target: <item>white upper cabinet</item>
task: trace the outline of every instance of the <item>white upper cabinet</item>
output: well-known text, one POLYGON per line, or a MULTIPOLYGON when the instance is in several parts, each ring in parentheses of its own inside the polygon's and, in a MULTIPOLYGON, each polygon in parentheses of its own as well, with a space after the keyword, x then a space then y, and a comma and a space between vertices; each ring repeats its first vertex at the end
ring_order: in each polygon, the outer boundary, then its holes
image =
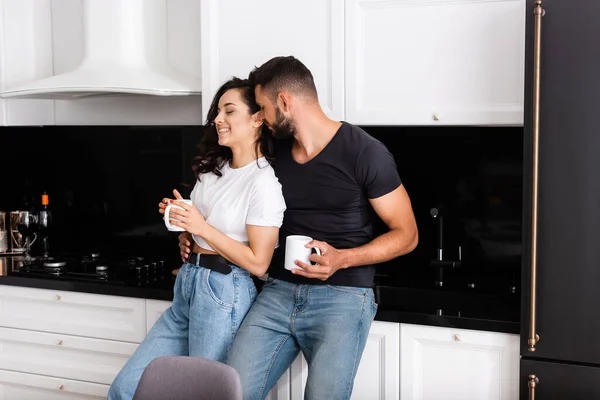
POLYGON ((305 64, 313 74, 322 108, 330 117, 340 120, 344 118, 344 58, 343 54, 344 34, 344 0, 312 0, 294 1, 268 0, 202 0, 202 49, 203 121, 216 91, 222 83, 234 76, 246 78, 251 70, 276 56, 293 55, 305 64))
MULTIPOLYGON (((0 125, 196 125, 204 123, 207 110, 218 87, 232 76, 247 77, 250 71, 275 56, 294 55, 312 71, 322 107, 331 118, 361 125, 490 125, 519 126, 523 124, 524 82, 525 0, 308 0, 295 2, 275 0, 151 0, 165 2, 168 64, 178 71, 201 81, 202 96, 115 96, 68 100, 0 99, 0 125)), ((0 0, 0 87, 2 91, 73 70, 80 64, 84 53, 84 25, 83 0, 0 0)))
POLYGON ((525 0, 345 0, 346 92, 346 119, 352 123, 366 125, 523 125, 525 16, 525 0))
MULTIPOLYGON (((52 75, 52 48, 51 37, 48 33, 51 25, 51 9, 49 0, 0 0, 0 91, 32 81, 45 78, 52 75)), ((16 99, 4 100, 0 99, 0 125, 54 125, 54 102, 50 100, 28 100, 16 99)))

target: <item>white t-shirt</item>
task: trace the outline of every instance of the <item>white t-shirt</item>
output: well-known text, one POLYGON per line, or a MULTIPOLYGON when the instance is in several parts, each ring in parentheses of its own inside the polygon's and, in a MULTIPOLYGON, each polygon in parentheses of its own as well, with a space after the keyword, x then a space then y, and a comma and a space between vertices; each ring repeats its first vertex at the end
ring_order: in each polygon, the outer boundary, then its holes
MULTIPOLYGON (((207 223, 236 241, 249 244, 246 225, 281 227, 286 207, 282 192, 281 186, 272 168, 266 159, 263 157, 240 168, 233 169, 228 162, 220 169, 223 176, 219 177, 211 172, 201 174, 195 185, 190 197, 193 203, 204 217, 207 223)), ((201 237, 193 235, 194 242, 204 249, 213 250, 201 237)))

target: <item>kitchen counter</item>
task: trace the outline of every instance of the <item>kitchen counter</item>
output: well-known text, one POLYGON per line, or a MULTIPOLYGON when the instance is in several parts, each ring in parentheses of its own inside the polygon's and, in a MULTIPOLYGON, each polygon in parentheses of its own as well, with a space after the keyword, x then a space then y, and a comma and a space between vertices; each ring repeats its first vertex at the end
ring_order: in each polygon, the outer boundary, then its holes
MULTIPOLYGON (((455 314, 444 315, 444 310, 429 310, 421 308, 401 307, 391 306, 386 302, 385 306, 380 304, 375 320, 433 326, 510 333, 519 333, 520 325, 518 321, 510 320, 503 315, 495 315, 491 312, 465 315, 455 314)), ((165 281, 152 287, 141 287, 121 285, 109 282, 93 282, 60 280, 56 279, 16 276, 7 275, 7 271, 0 270, 0 293, 2 292, 1 285, 7 285, 33 288, 80 292, 107 295, 172 301, 173 297, 173 281, 165 281)), ((417 299, 421 295, 430 296, 415 289, 407 289, 411 298, 417 299)), ((381 288, 375 288, 376 297, 383 296, 381 288)), ((417 303, 419 300, 414 300, 409 303, 417 303)))

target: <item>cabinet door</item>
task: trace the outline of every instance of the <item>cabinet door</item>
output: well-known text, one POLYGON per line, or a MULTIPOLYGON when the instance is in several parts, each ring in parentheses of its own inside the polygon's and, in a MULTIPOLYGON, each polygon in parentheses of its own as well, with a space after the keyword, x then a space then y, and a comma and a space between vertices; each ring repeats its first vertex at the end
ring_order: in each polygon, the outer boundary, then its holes
MULTIPOLYGON (((391 400, 400 398, 399 387, 400 365, 399 349, 400 339, 400 324, 386 322, 374 321, 371 326, 365 347, 355 379, 351 400, 358 400, 367 399, 371 400, 382 399, 391 400)), ((304 396, 304 389, 308 375, 308 365, 301 354, 291 367, 292 379, 292 400, 302 400, 304 396)))
POLYGON ((401 366, 401 398, 415 400, 518 400, 519 360, 519 335, 446 328, 401 324, 400 358, 401 366))
POLYGON ((285 372, 270 392, 266 396, 265 400, 291 400, 291 368, 285 372))
POLYGON ((87 337, 140 343, 145 336, 145 315, 144 311, 145 303, 143 299, 62 291, 29 288, 13 286, 2 286, 0 293, 0 326, 4 327, 64 334, 87 337))
POLYGON ((521 399, 560 399, 577 400, 600 399, 600 368, 596 367, 570 364, 545 362, 534 360, 523 360, 521 363, 521 370, 520 375, 521 379, 520 386, 521 399), (535 375, 536 383, 533 391, 534 396, 529 396, 529 387, 530 375, 535 375))
POLYGON ((525 0, 418 0, 346 0, 345 44, 346 48, 346 118, 350 123, 370 125, 523 125, 525 0))
MULTIPOLYGON (((48 35, 51 23, 50 0, 0 0, 0 91, 36 80, 51 76, 53 71, 51 35, 48 35)), ((50 100, 20 99, 0 100, 0 125, 54 125, 54 102, 50 100)))
POLYGON ((202 34, 202 45, 203 121, 214 95, 220 85, 232 76, 246 78, 251 70, 276 56, 294 55, 312 71, 322 107, 329 116, 339 120, 344 118, 343 89, 344 85, 343 54, 344 39, 343 35, 344 7, 343 0, 305 0, 301 1, 257 0, 252 1, 242 0, 202 0, 201 16, 202 34))
POLYGON ((542 1, 545 15, 542 19, 541 34, 539 133, 539 168, 537 222, 537 263, 535 305, 535 315, 530 315, 531 259, 531 228, 533 185, 533 158, 534 14, 535 0, 528 0, 527 106, 524 148, 525 182, 522 286, 525 290, 523 300, 521 324, 521 353, 525 357, 589 364, 600 364, 600 322, 592 310, 600 309, 600 269, 597 261, 600 257, 600 249, 597 230, 600 225, 600 180, 597 173, 600 169, 600 140, 596 117, 597 96, 600 91, 600 47, 584 45, 592 38, 600 38, 600 26, 595 23, 600 10, 600 2, 583 0, 557 1, 542 1), (536 333, 541 338, 534 353, 528 350, 529 329, 532 316, 536 322, 536 333))
POLYGON ((154 300, 146 299, 146 331, 148 334, 150 330, 157 321, 164 311, 170 307, 172 303, 171 301, 154 300))
POLYGON ((109 386, 87 382, 49 377, 39 375, 27 374, 9 371, 0 370, 0 400, 7 400, 99 400, 106 399, 108 394, 109 386))

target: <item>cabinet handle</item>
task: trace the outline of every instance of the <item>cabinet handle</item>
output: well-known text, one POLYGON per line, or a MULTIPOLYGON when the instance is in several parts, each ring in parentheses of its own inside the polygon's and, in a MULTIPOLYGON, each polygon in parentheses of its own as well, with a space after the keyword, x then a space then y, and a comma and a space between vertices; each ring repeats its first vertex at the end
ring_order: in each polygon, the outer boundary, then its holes
POLYGON ((460 335, 456 334, 454 336, 454 341, 461 341, 461 339, 460 335))
POLYGON ((435 121, 439 121, 440 119, 439 115, 438 113, 434 113, 433 116, 433 120, 435 121))
POLYGON ((58 390, 63 390, 64 389, 64 385, 62 384, 61 383, 58 387, 58 390))
POLYGON ((62 300, 61 299, 61 296, 60 295, 56 295, 55 299, 58 301, 62 300))
POLYGON ((531 374, 527 377, 529 377, 528 385, 529 391, 529 400, 535 400, 535 391, 536 387, 539 382, 539 380, 536 375, 532 374, 531 374))
POLYGON ((61 346, 63 344, 63 340, 58 340, 57 343, 57 345, 61 346))
POLYGON ((535 19, 534 34, 534 76, 533 83, 533 121, 532 125, 533 137, 532 189, 531 220, 531 244, 530 267, 530 297, 529 305, 530 317, 528 346, 528 350, 533 353, 536 349, 536 344, 540 339, 536 332, 536 299, 537 277, 537 240, 538 194, 539 138, 539 120, 540 98, 540 74, 541 52, 541 32, 542 18, 545 13, 541 0, 536 0, 534 10, 535 19))

